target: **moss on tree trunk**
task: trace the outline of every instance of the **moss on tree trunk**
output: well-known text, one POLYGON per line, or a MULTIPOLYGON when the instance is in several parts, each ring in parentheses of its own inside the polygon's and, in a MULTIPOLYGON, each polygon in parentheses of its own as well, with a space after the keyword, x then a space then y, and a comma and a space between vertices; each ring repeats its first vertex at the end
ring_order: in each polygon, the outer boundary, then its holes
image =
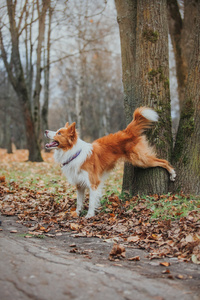
MULTIPOLYGON (((116 0, 121 42, 122 62, 124 93, 124 101, 127 124, 132 118, 132 114, 136 107, 144 105, 155 109, 158 113, 160 117, 158 123, 147 133, 150 143, 156 146, 156 151, 159 157, 170 160, 172 143, 170 102, 169 89, 168 45, 168 32, 167 9, 166 1, 155 1, 146 0, 136 1, 128 1, 116 0), (132 19, 129 18, 132 13, 132 19)), ((167 172, 160 168, 144 170, 139 168, 134 168, 128 164, 125 168, 123 190, 127 190, 132 194, 145 194, 164 193, 168 192, 168 186, 169 178, 167 172)))
POLYGON ((177 136, 174 150, 173 155, 173 161, 176 167, 177 174, 177 178, 175 182, 174 191, 181 190, 186 193, 196 194, 200 195, 200 88, 199 90, 200 82, 200 2, 196 2, 197 8, 197 14, 196 23, 194 22, 191 32, 194 32, 194 50, 191 56, 191 61, 189 71, 188 79, 186 87, 185 95, 177 136))

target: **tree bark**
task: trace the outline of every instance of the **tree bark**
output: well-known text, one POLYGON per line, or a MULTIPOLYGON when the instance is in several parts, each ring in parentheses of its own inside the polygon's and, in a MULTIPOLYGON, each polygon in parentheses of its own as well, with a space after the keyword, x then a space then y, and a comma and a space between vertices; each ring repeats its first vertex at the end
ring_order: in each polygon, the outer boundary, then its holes
POLYGON ((41 12, 40 13, 39 5, 39 1, 37 0, 37 8, 39 19, 38 41, 37 50, 37 56, 36 71, 35 88, 33 97, 34 109, 34 115, 33 115, 36 134, 39 139, 41 131, 40 112, 40 102, 41 82, 41 62, 42 46, 44 39, 45 25, 45 21, 47 10, 49 6, 50 0, 43 0, 43 3, 41 12))
MULTIPOLYGON (((135 100, 136 100, 136 94, 135 87, 134 83, 136 79, 135 69, 136 61, 136 32, 137 20, 136 22, 137 14, 137 1, 127 0, 122 1, 120 0, 115 0, 116 7, 117 11, 117 19, 119 26, 120 37, 121 45, 122 73, 122 77, 124 92, 124 106, 126 121, 126 126, 131 122, 133 115, 133 111, 137 108, 138 104, 135 100)), ((134 168, 130 163, 125 163, 124 168, 123 184, 122 187, 123 192, 129 192, 132 190, 132 186, 134 178, 134 168)))
POLYGON ((34 161, 42 161, 39 144, 38 145, 37 138, 35 132, 34 125, 31 113, 31 107, 29 99, 23 70, 20 56, 19 47, 19 28, 17 28, 15 18, 15 3, 13 4, 12 0, 7 0, 7 7, 9 20, 11 40, 12 45, 11 62, 8 62, 7 56, 3 42, 2 33, 0 29, 0 41, 1 53, 3 61, 11 83, 18 96, 19 102, 21 109, 22 113, 22 117, 25 123, 27 143, 29 152, 29 160, 34 161))
POLYGON ((178 94, 180 107, 183 107, 182 106, 184 99, 184 95, 185 87, 187 80, 188 70, 186 58, 185 59, 184 53, 185 43, 184 45, 182 44, 183 28, 183 23, 179 9, 177 0, 167 0, 168 10, 168 18, 169 30, 173 47, 175 58, 176 66, 176 70, 178 86, 178 94))
POLYGON ((44 65, 45 63, 44 72, 44 102, 42 108, 42 129, 43 131, 50 127, 48 127, 48 115, 49 97, 49 85, 50 67, 50 56, 51 38, 51 25, 52 13, 52 9, 50 5, 49 8, 49 14, 48 23, 47 42, 46 51, 44 51, 44 65), (45 58, 45 54, 46 52, 46 56, 45 58))
POLYGON ((186 87, 184 102, 183 107, 181 114, 179 126, 174 150, 173 155, 173 160, 176 167, 177 174, 177 178, 175 182, 175 190, 181 190, 185 193, 200 194, 200 130, 199 132, 200 124, 200 92, 199 88, 200 84, 200 3, 198 0, 196 3, 196 18, 190 31, 194 33, 193 37, 194 45, 194 50, 191 56, 188 79, 186 87))
MULTIPOLYGON (((156 146, 156 151, 159 157, 169 160, 170 158, 172 144, 170 100, 169 91, 168 43, 168 33, 167 10, 166 1, 149 0, 133 1, 123 1, 117 0, 116 4, 118 15, 118 20, 123 11, 123 23, 119 22, 122 50, 122 58, 123 80, 126 100, 126 90, 131 91, 130 96, 130 102, 125 109, 128 122, 132 117, 132 113, 137 106, 145 105, 153 108, 157 111, 160 117, 159 122, 154 127, 154 129, 148 132, 149 141, 156 146), (129 24, 127 17, 129 15, 128 4, 134 6, 134 19, 132 19, 133 24, 129 24), (132 54, 133 59, 125 67, 127 52, 132 54), (128 29, 132 35, 127 35, 128 29), (125 74, 132 74, 131 78, 125 74), (137 16, 135 13, 137 3, 137 16)), ((128 182, 128 191, 132 194, 162 194, 168 192, 168 187, 169 177, 165 170, 158 168, 153 168, 145 170, 138 168, 134 168, 134 172, 127 167, 124 174, 124 181, 128 182)))
POLYGON ((190 69, 190 65, 191 59, 193 53, 194 45, 195 40, 194 39, 193 31, 196 20, 199 16, 198 15, 198 2, 200 1, 194 0, 184 0, 184 13, 183 28, 182 33, 181 46, 185 60, 186 66, 188 70, 190 69))

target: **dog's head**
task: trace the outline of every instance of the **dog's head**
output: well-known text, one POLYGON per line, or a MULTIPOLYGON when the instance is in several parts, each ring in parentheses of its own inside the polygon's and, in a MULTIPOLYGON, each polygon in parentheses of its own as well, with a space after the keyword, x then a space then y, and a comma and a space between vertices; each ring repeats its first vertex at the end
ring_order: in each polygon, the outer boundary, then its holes
POLYGON ((51 142, 45 145, 46 149, 61 149, 65 151, 67 151, 73 147, 77 140, 78 136, 78 134, 75 127, 76 123, 75 122, 70 125, 69 125, 68 121, 65 125, 65 127, 61 128, 55 132, 56 131, 53 131, 45 130, 45 136, 50 139, 51 139, 51 142))

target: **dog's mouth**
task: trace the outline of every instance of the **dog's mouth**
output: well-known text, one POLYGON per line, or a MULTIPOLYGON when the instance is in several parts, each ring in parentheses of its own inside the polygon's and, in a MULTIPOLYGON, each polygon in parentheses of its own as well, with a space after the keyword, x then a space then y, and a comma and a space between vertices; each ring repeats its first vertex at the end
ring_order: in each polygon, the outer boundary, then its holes
POLYGON ((45 147, 47 149, 57 148, 59 146, 59 142, 58 142, 54 140, 51 142, 46 144, 45 147))

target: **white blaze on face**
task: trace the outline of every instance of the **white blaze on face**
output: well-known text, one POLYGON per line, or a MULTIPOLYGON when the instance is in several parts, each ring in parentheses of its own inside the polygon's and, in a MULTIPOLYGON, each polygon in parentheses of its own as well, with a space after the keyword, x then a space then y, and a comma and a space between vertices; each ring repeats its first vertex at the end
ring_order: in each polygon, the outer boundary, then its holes
POLYGON ((48 138, 53 140, 55 135, 56 135, 56 132, 54 131, 48 131, 46 135, 48 138))
POLYGON ((56 147, 60 144, 58 142, 54 141, 54 136, 55 138, 56 133, 57 132, 53 131, 46 130, 45 132, 45 136, 50 139, 53 140, 51 143, 48 143, 44 146, 48 149, 49 149, 58 148, 56 147))

